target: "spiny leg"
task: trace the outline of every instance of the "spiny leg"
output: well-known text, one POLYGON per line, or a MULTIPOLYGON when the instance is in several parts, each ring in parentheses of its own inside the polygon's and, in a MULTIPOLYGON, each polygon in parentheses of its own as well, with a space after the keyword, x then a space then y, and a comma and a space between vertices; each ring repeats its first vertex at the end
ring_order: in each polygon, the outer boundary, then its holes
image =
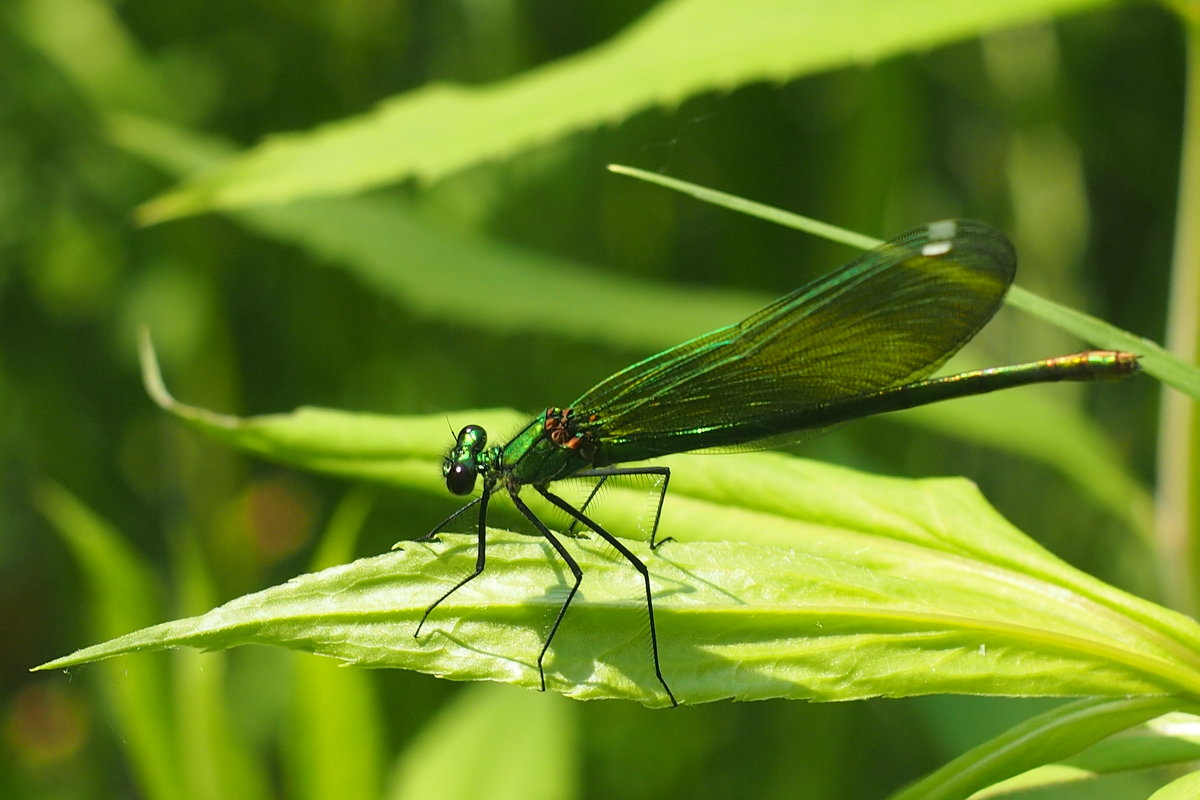
POLYGON ((577 593, 583 578, 582 570, 563 544, 519 497, 515 493, 510 496, 514 504, 535 526, 558 553, 574 576, 575 580, 551 627, 537 661, 541 686, 541 691, 545 691, 545 680, 543 664, 545 656, 569 606, 577 593))
MULTIPOLYGON (((646 467, 622 467, 602 468, 587 470, 576 473, 573 477, 597 477, 601 478, 580 510, 583 514, 599 489, 607 478, 612 477, 634 475, 661 475, 662 479, 649 544, 651 550, 655 550, 664 543, 672 541, 674 537, 669 537, 661 541, 656 541, 657 531, 671 474, 670 468, 663 466, 648 466, 646 467)), ((572 519, 571 530, 575 525, 577 520, 572 519)))
MULTIPOLYGON (((639 558, 615 537, 584 514, 561 498, 542 487, 534 486, 539 493, 557 507, 595 532, 616 549, 643 577, 648 614, 653 661, 656 676, 669 698, 673 706, 678 706, 678 702, 663 676, 661 668, 649 573, 648 569, 639 558)), ((633 474, 643 473, 647 470, 666 470, 666 468, 637 468, 633 474)), ((551 637, 566 608, 565 604, 551 632, 551 637)), ((558 548, 562 548, 547 531, 550 541, 558 548)), ((573 597, 581 579, 581 574, 570 596, 573 597)), ((568 564, 578 569, 570 559, 568 564)), ((559 550, 567 558, 565 550, 559 550)))
POLYGON ((422 627, 433 610, 455 592, 484 572, 486 557, 486 526, 488 501, 490 496, 490 490, 485 488, 481 496, 457 511, 427 535, 423 540, 429 540, 447 524, 466 510, 477 504, 480 506, 477 533, 477 557, 475 570, 443 594, 431 605, 425 611, 414 633, 414 638, 418 638, 422 627))
MULTIPOLYGON (((600 479, 594 484, 586 499, 580 507, 580 510, 586 513, 586 511, 597 495, 604 484, 611 475, 609 474, 604 474, 599 476, 600 479)), ((578 519, 572 518, 566 532, 569 536, 575 536, 575 530, 579 523, 578 519)), ((582 477, 591 477, 590 470, 587 474, 582 477)))

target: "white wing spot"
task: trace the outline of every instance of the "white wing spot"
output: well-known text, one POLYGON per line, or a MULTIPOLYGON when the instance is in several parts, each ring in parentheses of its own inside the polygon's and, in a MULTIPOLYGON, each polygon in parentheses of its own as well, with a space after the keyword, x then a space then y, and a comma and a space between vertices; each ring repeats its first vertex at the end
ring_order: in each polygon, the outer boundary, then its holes
POLYGON ((951 251, 953 247, 953 240, 957 234, 957 222, 953 220, 944 220, 931 223, 927 226, 930 241, 925 244, 922 249, 922 255, 929 257, 941 256, 951 251))

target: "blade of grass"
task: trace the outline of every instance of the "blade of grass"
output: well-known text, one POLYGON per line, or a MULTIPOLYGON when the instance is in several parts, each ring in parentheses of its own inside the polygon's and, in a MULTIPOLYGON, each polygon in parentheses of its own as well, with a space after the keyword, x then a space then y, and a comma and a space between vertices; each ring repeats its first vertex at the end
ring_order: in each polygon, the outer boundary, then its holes
POLYGON ((892 795, 890 800, 948 800, 971 796, 1015 775, 1076 754, 1104 738, 1176 709, 1179 703, 1169 698, 1144 697, 1116 699, 1087 699, 1068 704, 1030 719, 953 760, 925 778, 892 795))
MULTIPOLYGON (((90 606, 86 609, 95 635, 105 638, 151 623, 161 604, 148 568, 127 547, 118 533, 58 484, 44 484, 34 497, 35 503, 72 550, 89 588, 90 606)), ((184 767, 175 745, 176 721, 170 704, 166 661, 159 658, 137 658, 103 669, 101 684, 113 712, 113 723, 118 729, 127 757, 146 797, 156 800, 177 800, 189 797, 180 779, 184 767)))
POLYGON ((443 800, 473 800, 484 797, 494 800, 554 800, 579 796, 578 733, 572 706, 556 698, 545 698, 501 686, 483 685, 465 688, 424 727, 396 764, 387 796, 390 800, 424 800, 433 796, 443 800), (530 743, 536 743, 537 757, 530 757, 530 743))
MULTIPOLYGON (((1200 474, 1200 422, 1197 418, 1196 392, 1188 392, 1190 399, 1167 392, 1162 395, 1159 427, 1157 473, 1159 480, 1156 514, 1156 548, 1167 594, 1175 606, 1194 613, 1200 600, 1200 501, 1196 489, 1200 474)), ((1200 234, 1195 223, 1200 216, 1200 21, 1193 16, 1183 16, 1187 66, 1181 160, 1167 323, 1167 341, 1184 359, 1194 362, 1200 352, 1200 234)))
MULTIPOLYGON (((1006 302, 1099 347, 1136 353, 1141 356, 1145 371, 1194 398, 1200 399, 1200 369, 1145 338, 1134 335, 1096 318, 1037 296, 1014 285, 1009 290, 1006 302)), ((624 165, 609 165, 611 171, 675 190, 706 202, 862 249, 871 249, 883 241, 848 231, 829 224, 676 179, 624 165)))
POLYGON ((1075 756, 1056 763, 1036 768, 994 784, 972 796, 972 800, 1016 795, 1024 791, 1087 781, 1118 773, 1164 767, 1186 766, 1200 759, 1200 738, 1197 734, 1197 717, 1188 714, 1171 713, 1097 742, 1075 756))
MULTIPOLYGON (((186 794, 199 800, 220 800, 233 797, 246 800, 264 800, 271 796, 268 777, 262 765, 230 719, 230 704, 227 692, 225 653, 208 655, 194 652, 182 652, 170 661, 173 681, 173 702, 178 722, 175 731, 184 767, 179 777, 191 787, 186 794)), ((181 597, 180 606, 189 613, 197 613, 212 606, 215 599, 215 591, 197 544, 192 537, 183 536, 174 558, 181 597)))

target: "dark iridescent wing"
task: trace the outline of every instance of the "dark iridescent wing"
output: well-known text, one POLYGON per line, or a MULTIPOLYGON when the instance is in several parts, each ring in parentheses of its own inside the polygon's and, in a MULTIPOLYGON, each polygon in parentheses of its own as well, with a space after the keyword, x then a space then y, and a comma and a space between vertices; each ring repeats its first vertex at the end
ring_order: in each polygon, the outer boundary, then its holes
POLYGON ((965 344, 994 314, 1015 274, 1015 252, 1009 240, 994 227, 978 221, 950 220, 925 225, 902 235, 771 304, 740 323, 718 329, 639 362, 601 382, 573 403, 576 412, 594 415, 614 461, 700 448, 737 446, 766 439, 775 442, 801 438, 814 408, 927 377, 965 344))

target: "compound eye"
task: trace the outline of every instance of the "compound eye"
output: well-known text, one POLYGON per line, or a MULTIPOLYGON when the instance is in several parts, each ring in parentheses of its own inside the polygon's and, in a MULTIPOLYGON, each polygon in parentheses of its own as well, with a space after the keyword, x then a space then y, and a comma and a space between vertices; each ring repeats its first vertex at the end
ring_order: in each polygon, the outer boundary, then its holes
POLYGON ((477 472, 475 467, 460 463, 454 463, 449 466, 445 473, 446 486, 451 493, 459 496, 468 495, 473 491, 476 480, 477 472))

